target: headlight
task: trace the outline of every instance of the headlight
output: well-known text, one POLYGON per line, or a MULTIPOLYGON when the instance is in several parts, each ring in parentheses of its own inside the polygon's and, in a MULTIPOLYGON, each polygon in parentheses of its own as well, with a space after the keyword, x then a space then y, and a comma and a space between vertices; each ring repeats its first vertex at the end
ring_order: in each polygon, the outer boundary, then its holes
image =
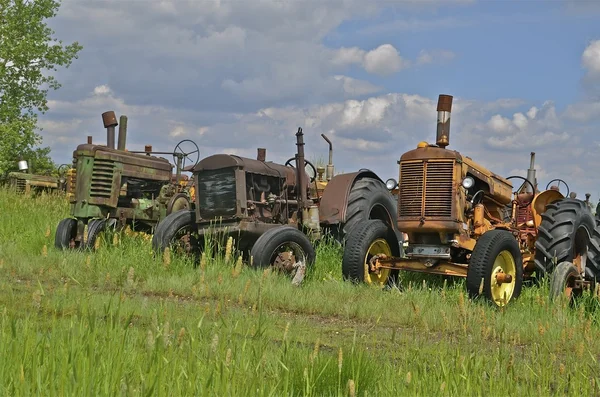
POLYGON ((389 190, 393 190, 397 185, 397 181, 395 179, 391 178, 389 178, 386 182, 386 188, 389 190))
POLYGON ((472 177, 468 176, 464 178, 462 182, 462 186, 466 189, 467 189, 471 188, 474 184, 474 180, 472 177))

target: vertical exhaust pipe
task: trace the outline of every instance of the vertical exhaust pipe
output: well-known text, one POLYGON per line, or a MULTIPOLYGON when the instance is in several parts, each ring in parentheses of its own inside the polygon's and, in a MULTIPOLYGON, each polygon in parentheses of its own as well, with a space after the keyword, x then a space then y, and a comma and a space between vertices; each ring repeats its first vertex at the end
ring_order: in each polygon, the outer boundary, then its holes
POLYGON ((300 126, 296 134, 297 139, 296 170, 297 174, 298 196, 298 206, 300 210, 306 209, 307 197, 307 187, 305 183, 306 172, 305 169, 305 158, 304 149, 303 134, 302 129, 300 126))
POLYGON ((332 143, 328 137, 324 134, 320 134, 329 145, 329 162, 326 169, 326 180, 329 181, 331 180, 334 174, 333 155, 332 143))
MULTIPOLYGON (((535 187, 533 188, 537 188, 536 171, 534 167, 535 159, 535 152, 531 152, 530 155, 530 164, 529 168, 527 172, 527 180, 535 187)), ((530 192, 531 188, 532 187, 525 183, 526 187, 525 191, 532 193, 536 193, 534 192, 530 192)))
POLYGON ((107 147, 113 149, 115 148, 115 128, 118 124, 114 111, 108 111, 102 114, 102 118, 104 126, 107 130, 107 147))
POLYGON ((263 162, 267 161, 266 160, 266 148, 258 148, 257 151, 257 160, 263 162))
POLYGON ((449 145, 450 125, 450 119, 452 104, 453 97, 449 95, 445 95, 441 94, 443 95, 439 95, 437 109, 437 126, 436 145, 442 148, 444 148, 449 145))
POLYGON ((118 141, 118 145, 117 149, 123 151, 124 151, 126 147, 127 127, 127 116, 121 114, 120 119, 119 132, 118 141))
POLYGON ((92 136, 87 136, 87 144, 92 144, 92 136))

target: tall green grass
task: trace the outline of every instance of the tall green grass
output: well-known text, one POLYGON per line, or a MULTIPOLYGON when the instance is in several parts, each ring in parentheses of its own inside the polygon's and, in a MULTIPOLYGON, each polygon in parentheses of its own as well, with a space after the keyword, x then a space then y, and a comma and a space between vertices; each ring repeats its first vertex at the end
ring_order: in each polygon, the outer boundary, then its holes
POLYGON ((154 256, 144 235, 108 237, 96 252, 62 252, 53 248, 55 225, 69 213, 66 201, 57 196, 26 197, 0 191, 0 395, 297 395, 355 396, 373 395, 600 395, 598 300, 589 298, 576 308, 548 302, 546 285, 527 288, 519 300, 500 311, 483 302, 467 300, 463 282, 403 274, 400 287, 384 291, 341 281, 341 249, 333 243, 317 245, 317 262, 301 287, 293 287, 287 278, 266 270, 254 270, 238 262, 238 252, 223 250, 194 268, 189 261, 171 254, 154 256))

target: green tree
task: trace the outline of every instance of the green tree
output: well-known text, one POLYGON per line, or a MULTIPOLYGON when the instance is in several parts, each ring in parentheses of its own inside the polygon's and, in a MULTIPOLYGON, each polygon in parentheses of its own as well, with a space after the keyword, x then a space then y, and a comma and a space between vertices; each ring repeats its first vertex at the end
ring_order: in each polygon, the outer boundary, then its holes
POLYGON ((47 101, 47 94, 50 89, 55 90, 60 88, 60 83, 50 74, 59 67, 68 68, 82 48, 77 42, 67 45, 53 37, 55 32, 47 26, 46 20, 55 17, 60 6, 60 0, 0 0, 0 175, 17 168, 18 160, 25 159, 29 161, 30 169, 38 174, 53 171, 56 166, 49 157, 50 149, 37 147, 42 143, 42 136, 36 131, 41 131, 37 124, 39 114, 43 114, 48 110, 47 101))

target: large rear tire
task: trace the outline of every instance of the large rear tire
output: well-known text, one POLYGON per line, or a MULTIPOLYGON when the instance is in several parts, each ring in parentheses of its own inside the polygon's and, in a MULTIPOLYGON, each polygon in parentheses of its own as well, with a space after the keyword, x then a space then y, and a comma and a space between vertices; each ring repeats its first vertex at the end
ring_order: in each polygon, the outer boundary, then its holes
POLYGON ((381 220, 373 219, 356 225, 349 234, 343 255, 342 266, 342 271, 344 279, 355 282, 362 282, 380 287, 387 286, 393 279, 394 272, 389 269, 378 269, 372 272, 370 268, 370 263, 374 256, 383 254, 387 256, 398 257, 400 249, 394 230, 393 230, 381 220))
POLYGON ((518 243, 511 232, 504 230, 490 230, 482 235, 477 241, 471 256, 468 267, 466 285, 470 297, 475 298, 483 294, 486 299, 498 307, 506 306, 510 301, 518 298, 521 292, 523 280, 523 271, 522 256, 518 243))
POLYGON ((586 266, 596 270, 600 269, 598 259, 593 256, 587 254, 596 226, 595 220, 590 210, 582 200, 567 198, 547 205, 547 211, 541 214, 542 222, 538 229, 538 236, 535 245, 535 263, 536 269, 542 277, 552 272, 556 264, 563 262, 573 262, 582 256, 586 261, 586 266))
POLYGON ((397 219, 397 204, 392 195, 386 187, 384 183, 372 177, 365 177, 356 181, 352 187, 349 195, 346 213, 346 220, 341 229, 339 237, 340 241, 346 240, 352 230, 359 224, 371 219, 380 219, 387 223, 391 221, 393 228, 397 219))

